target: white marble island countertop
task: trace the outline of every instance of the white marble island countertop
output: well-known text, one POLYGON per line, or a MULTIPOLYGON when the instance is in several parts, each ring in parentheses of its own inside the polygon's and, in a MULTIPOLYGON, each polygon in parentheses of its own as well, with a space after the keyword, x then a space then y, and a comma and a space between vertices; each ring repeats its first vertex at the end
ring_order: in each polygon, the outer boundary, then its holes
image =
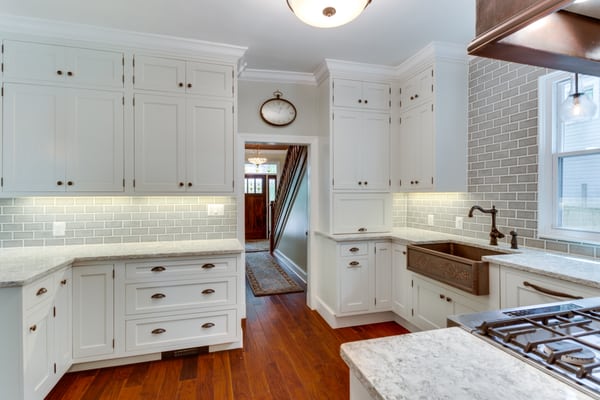
POLYGON ((542 399, 546 400, 585 399, 593 398, 482 340, 460 328, 447 328, 404 335, 347 343, 341 345, 341 355, 350 369, 350 373, 355 375, 372 397, 379 400, 421 399, 434 400, 440 399, 519 400, 542 399))
POLYGON ((216 239, 209 240, 173 241, 118 244, 88 245, 43 247, 30 247, 0 250, 0 287, 22 286, 75 262, 96 261, 103 261, 119 259, 133 259, 138 258, 188 256, 205 256, 242 253, 245 249, 237 239, 216 239))

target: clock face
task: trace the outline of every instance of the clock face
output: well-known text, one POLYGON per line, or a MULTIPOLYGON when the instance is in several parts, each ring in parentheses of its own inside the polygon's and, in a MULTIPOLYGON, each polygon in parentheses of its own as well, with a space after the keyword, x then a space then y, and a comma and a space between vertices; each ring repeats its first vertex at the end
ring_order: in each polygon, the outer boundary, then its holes
POLYGON ((294 105, 288 101, 280 98, 274 98, 266 101, 261 105, 260 112, 261 116, 264 121, 271 125, 278 126, 285 126, 290 124, 296 119, 296 109, 294 105))

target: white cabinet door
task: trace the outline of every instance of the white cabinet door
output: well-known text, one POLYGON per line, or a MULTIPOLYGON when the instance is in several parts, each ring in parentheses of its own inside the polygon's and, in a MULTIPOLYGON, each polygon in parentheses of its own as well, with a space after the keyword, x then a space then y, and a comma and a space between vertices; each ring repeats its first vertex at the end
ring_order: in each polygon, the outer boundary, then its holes
POLYGON ((108 355, 114 353, 114 305, 113 274, 114 268, 113 264, 103 264, 99 265, 73 267, 73 355, 74 359, 108 355))
POLYGON ((406 253, 407 249, 406 245, 394 244, 392 246, 392 273, 393 309, 395 313, 406 319, 410 319, 411 309, 411 297, 412 291, 410 281, 410 274, 406 269, 407 257, 406 253))
POLYGON ((4 80, 10 82, 53 83, 69 85, 123 89, 123 53, 117 52, 26 42, 7 40, 4 44, 4 80))
POLYGON ((54 359, 56 364, 55 377, 56 382, 69 369, 72 363, 72 303, 72 291, 73 287, 72 278, 72 270, 70 267, 65 270, 56 273, 55 284, 57 288, 54 304, 54 322, 55 344, 54 359))
POLYGON ((186 89, 186 62, 182 60, 149 56, 135 55, 134 68, 134 89, 165 91, 185 93, 186 89))
POLYGON ((390 167, 389 159, 390 143, 390 123, 388 114, 339 110, 334 113, 333 128, 333 187, 337 190, 360 190, 383 191, 389 190, 390 167))
POLYGON ((54 377, 53 365, 54 347, 54 337, 52 315, 52 309, 48 304, 35 309, 25 316, 24 325, 24 351, 23 355, 24 381, 23 380, 25 399, 41 399, 46 395, 52 386, 54 377))
POLYGON ((377 110, 388 111, 390 107, 390 86, 389 84, 343 79, 335 79, 333 85, 333 104, 337 107, 350 107, 365 110, 377 110))
POLYGON ((402 157, 400 163, 400 187, 404 190, 417 190, 430 189, 433 187, 434 171, 434 156, 435 152, 434 141, 434 124, 432 106, 431 104, 426 104, 410 110, 401 116, 400 133, 400 156, 402 157))
POLYGON ((69 127, 66 142, 67 165, 66 174, 67 191, 84 192, 88 191, 119 192, 124 191, 123 182, 124 175, 123 130, 123 102, 121 93, 74 89, 68 99, 68 110, 69 120, 73 125, 69 127))
POLYGON ((392 288, 392 245, 388 242, 377 242, 375 246, 375 301, 374 308, 379 311, 391 310, 393 301, 392 288))
POLYGON ((135 94, 135 140, 135 192, 185 192, 185 155, 186 149, 185 138, 185 109, 186 103, 185 98, 174 96, 135 94))
POLYGON ((431 101, 433 97, 434 89, 434 72, 432 66, 418 73, 414 76, 408 79, 401 87, 400 107, 405 110, 409 108, 431 101))
POLYGON ((192 62, 187 62, 186 71, 186 81, 187 79, 186 89, 187 93, 210 96, 229 97, 233 97, 233 67, 226 65, 192 62))
POLYGON ((332 233, 355 233, 386 232, 391 230, 392 195, 389 193, 334 193, 332 205, 332 233))
POLYGON ((335 112, 333 123, 333 142, 332 146, 333 164, 333 187, 340 190, 347 189, 355 189, 362 188, 362 181, 360 181, 361 166, 359 156, 360 152, 364 150, 362 147, 362 114, 354 111, 341 110, 335 112))
POLYGON ((363 82, 362 89, 363 104, 365 109, 378 110, 389 110, 390 106, 391 89, 389 84, 385 84, 369 82, 363 82))
POLYGON ((372 297, 370 287, 370 274, 368 257, 344 257, 339 260, 340 282, 340 311, 344 313, 351 312, 360 312, 369 310, 372 301, 372 297))
POLYGON ((76 84, 82 86, 88 86, 108 88, 122 89, 124 85, 124 73, 123 69, 124 57, 123 53, 117 52, 77 48, 72 48, 68 51, 67 58, 68 67, 66 83, 71 84, 76 84))
POLYGON ((411 321, 418 327, 424 330, 437 329, 446 327, 446 317, 451 314, 450 303, 445 301, 445 296, 440 287, 413 274, 412 276, 413 288, 413 299, 412 304, 414 315, 411 321))
POLYGON ((6 40, 4 43, 4 80, 7 82, 21 82, 25 81, 36 82, 52 82, 57 83, 64 82, 67 76, 65 66, 65 53, 63 47, 36 43, 6 40))
POLYGON ((388 191, 390 187, 390 120, 388 114, 372 113, 365 113, 363 117, 362 134, 359 141, 354 145, 358 151, 358 155, 360 160, 361 176, 363 183, 363 189, 382 191, 388 191))
POLYGON ((187 152, 186 160, 187 170, 186 174, 187 180, 185 190, 195 192, 233 192, 233 105, 231 101, 210 100, 189 98, 187 102, 186 113, 187 122, 186 127, 187 132, 185 145, 187 152))
POLYGON ((3 151, 3 165, 4 191, 23 192, 43 192, 64 191, 65 166, 64 161, 64 136, 68 127, 65 116, 65 102, 66 90, 52 87, 15 84, 6 84, 4 88, 3 151))

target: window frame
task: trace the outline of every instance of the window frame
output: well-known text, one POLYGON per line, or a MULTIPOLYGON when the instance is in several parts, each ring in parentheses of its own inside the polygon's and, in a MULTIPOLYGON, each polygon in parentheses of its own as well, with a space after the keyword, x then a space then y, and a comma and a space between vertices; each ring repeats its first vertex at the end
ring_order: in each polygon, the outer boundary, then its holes
POLYGON ((553 99, 556 95, 556 88, 555 83, 573 77, 571 72, 558 71, 540 77, 538 81, 538 209, 537 227, 538 231, 538 238, 580 242, 595 244, 600 244, 600 232, 596 232, 558 226, 560 208, 559 201, 559 159, 570 156, 581 156, 589 154, 597 154, 599 150, 588 150, 557 152, 560 138, 556 130, 559 116, 560 102, 554 103, 553 99))

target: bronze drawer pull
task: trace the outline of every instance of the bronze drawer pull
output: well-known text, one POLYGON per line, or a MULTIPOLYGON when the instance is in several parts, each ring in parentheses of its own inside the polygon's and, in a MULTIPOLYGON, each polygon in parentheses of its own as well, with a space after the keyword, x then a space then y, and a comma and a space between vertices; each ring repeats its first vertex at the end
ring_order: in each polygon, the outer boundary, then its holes
POLYGON ((152 272, 162 272, 166 270, 166 268, 162 266, 156 266, 151 269, 152 272))
POLYGON ((206 269, 210 269, 215 268, 215 265, 211 263, 203 264, 201 268, 206 269))
POLYGON ((361 227, 363 228, 359 228, 358 231, 359 232, 366 232, 367 230, 367 228, 361 227))
POLYGON ((150 332, 153 334, 161 334, 166 332, 166 330, 162 328, 158 328, 153 330, 150 332))
POLYGON ((360 262, 356 261, 351 261, 353 262, 349 262, 349 267, 352 268, 358 267, 360 266, 360 262))
POLYGON ((359 251, 360 249, 356 247, 353 247, 349 249, 349 251, 354 253, 355 252, 359 251))
POLYGON ((152 299, 162 299, 166 297, 166 295, 162 293, 156 293, 151 296, 152 299))
POLYGON ((207 322, 209 323, 205 323, 200 327, 205 328, 211 328, 215 326, 215 324, 211 322, 207 322))
POLYGON ((47 293, 47 289, 44 287, 41 288, 37 291, 36 296, 40 296, 46 293, 47 293))
POLYGON ((37 329, 37 325, 35 324, 33 325, 29 328, 30 333, 31 332, 35 332, 37 329))
POLYGON ((524 281, 523 284, 525 287, 529 287, 533 289, 542 293, 554 296, 573 299, 583 299, 583 297, 581 296, 577 296, 561 292, 555 291, 550 289, 544 288, 540 286, 532 284, 527 281, 524 281))
POLYGON ((211 294, 215 293, 215 290, 210 288, 208 289, 206 289, 201 292, 201 293, 206 295, 207 294, 211 294))

